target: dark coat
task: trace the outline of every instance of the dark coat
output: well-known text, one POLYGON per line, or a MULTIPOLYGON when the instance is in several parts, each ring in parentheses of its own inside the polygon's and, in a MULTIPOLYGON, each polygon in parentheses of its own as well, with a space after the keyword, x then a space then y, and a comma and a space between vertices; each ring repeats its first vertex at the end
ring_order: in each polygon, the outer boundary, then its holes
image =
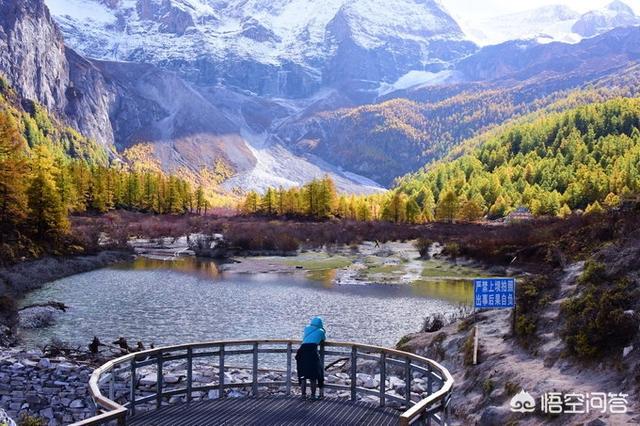
POLYGON ((306 380, 317 380, 320 387, 323 386, 324 375, 317 344, 309 343, 305 343, 300 346, 295 356, 299 381, 306 380))

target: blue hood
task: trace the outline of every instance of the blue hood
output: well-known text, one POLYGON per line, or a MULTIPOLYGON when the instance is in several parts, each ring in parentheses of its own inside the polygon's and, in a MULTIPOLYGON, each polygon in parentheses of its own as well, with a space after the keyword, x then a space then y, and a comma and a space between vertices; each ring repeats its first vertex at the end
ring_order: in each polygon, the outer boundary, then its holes
POLYGON ((316 317, 311 320, 310 325, 319 328, 324 328, 323 326, 323 322, 321 318, 322 317, 316 317))

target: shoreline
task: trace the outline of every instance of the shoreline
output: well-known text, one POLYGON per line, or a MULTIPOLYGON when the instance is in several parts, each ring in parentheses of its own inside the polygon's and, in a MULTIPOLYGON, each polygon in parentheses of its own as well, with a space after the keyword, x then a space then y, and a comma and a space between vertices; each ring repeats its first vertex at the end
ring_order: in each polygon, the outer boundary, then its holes
POLYGON ((19 338, 17 334, 18 319, 17 314, 17 302, 24 298, 27 293, 40 288, 47 283, 70 276, 102 268, 132 259, 133 253, 126 251, 106 250, 93 255, 87 255, 67 257, 56 257, 48 256, 40 259, 28 261, 0 268, 0 297, 4 303, 2 315, 0 315, 0 348, 19 345, 19 338))

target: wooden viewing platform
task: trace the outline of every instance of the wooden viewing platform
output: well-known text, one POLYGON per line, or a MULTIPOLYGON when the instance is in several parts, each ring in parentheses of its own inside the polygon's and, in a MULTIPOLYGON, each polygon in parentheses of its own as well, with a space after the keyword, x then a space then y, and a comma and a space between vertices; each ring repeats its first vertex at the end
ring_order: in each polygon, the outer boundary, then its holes
POLYGON ((293 357, 300 342, 291 340, 242 340, 206 342, 157 348, 127 355, 106 363, 94 371, 89 382, 89 390, 99 411, 95 417, 79 422, 74 426, 90 426, 108 424, 139 426, 219 425, 375 425, 446 424, 453 380, 449 372, 435 361, 407 352, 356 343, 326 342, 321 348, 321 360, 325 366, 340 360, 344 361, 347 380, 342 383, 325 383, 325 388, 340 393, 317 400, 302 400, 292 389, 297 383, 293 357), (247 372, 247 381, 230 383, 226 372, 233 369, 228 361, 232 356, 235 361, 251 363, 241 369, 247 372), (193 379, 197 363, 209 370, 216 369, 217 381, 200 386, 193 379), (164 374, 168 368, 182 368, 186 377, 185 383, 172 381, 164 374), (370 373, 374 371, 377 378, 375 386, 363 387, 357 376, 365 370, 370 373), (274 363, 281 368, 283 380, 259 376, 260 370, 276 371, 274 363), (148 377, 151 368, 154 378, 152 388, 141 386, 142 375, 148 377), (274 395, 268 389, 275 389, 280 395, 274 395), (201 397, 208 392, 209 399, 201 397))
POLYGON ((268 397, 226 398, 172 405, 136 417, 128 424, 132 426, 182 426, 247 425, 311 425, 342 426, 359 425, 394 426, 398 424, 399 411, 391 408, 379 407, 373 404, 332 399, 326 399, 311 401, 293 397, 268 397))

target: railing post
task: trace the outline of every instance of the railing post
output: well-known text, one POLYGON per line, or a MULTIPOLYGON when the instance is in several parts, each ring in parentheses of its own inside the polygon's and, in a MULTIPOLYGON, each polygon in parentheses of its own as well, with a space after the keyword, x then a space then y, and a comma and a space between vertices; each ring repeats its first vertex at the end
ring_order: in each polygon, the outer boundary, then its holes
MULTIPOLYGON (((323 340, 320 344, 320 354, 321 370, 324 378, 325 368, 325 343, 323 340)), ((321 399, 324 398, 324 386, 319 388, 319 396, 321 399)))
POLYGON ((385 407, 386 403, 386 353, 382 352, 380 358, 380 372, 379 393, 380 391, 379 398, 381 407, 385 407))
POLYGON ((292 343, 288 341, 287 346, 287 350, 286 383, 286 393, 288 397, 291 393, 291 389, 292 381, 291 377, 292 371, 292 343))
POLYGON ((224 344, 220 344, 219 353, 219 394, 218 398, 223 398, 224 396, 224 384, 225 380, 224 371, 224 344))
POLYGON ((356 401, 357 397, 356 393, 357 377, 357 347, 352 345, 351 358, 351 381, 350 385, 351 395, 351 401, 356 401))
POLYGON ((130 395, 130 408, 131 416, 135 416, 136 394, 135 396, 136 386, 136 367, 135 356, 131 361, 131 372, 130 395))
MULTIPOLYGON (((431 364, 427 364, 427 392, 429 396, 433 393, 433 379, 432 368, 431 364)), ((427 414, 426 423, 427 426, 431 426, 431 416, 427 414)))
POLYGON ((256 341, 253 345, 253 369, 252 373, 253 377, 252 384, 252 392, 253 396, 257 396, 258 394, 258 344, 256 341))
POLYGON ((411 381, 412 383, 411 376, 411 359, 407 357, 405 364, 405 386, 406 384, 405 393, 405 398, 407 410, 410 407, 411 403, 411 381))
POLYGON ((190 346, 187 350, 187 402, 192 402, 192 389, 193 379, 192 381, 193 373, 193 350, 190 346))
POLYGON ((161 407, 162 399, 163 377, 163 355, 160 351, 157 356, 157 374, 156 397, 156 407, 159 408, 161 407))
POLYGON ((113 401, 115 398, 115 391, 114 387, 115 381, 115 373, 113 369, 110 374, 109 391, 109 399, 113 401))

